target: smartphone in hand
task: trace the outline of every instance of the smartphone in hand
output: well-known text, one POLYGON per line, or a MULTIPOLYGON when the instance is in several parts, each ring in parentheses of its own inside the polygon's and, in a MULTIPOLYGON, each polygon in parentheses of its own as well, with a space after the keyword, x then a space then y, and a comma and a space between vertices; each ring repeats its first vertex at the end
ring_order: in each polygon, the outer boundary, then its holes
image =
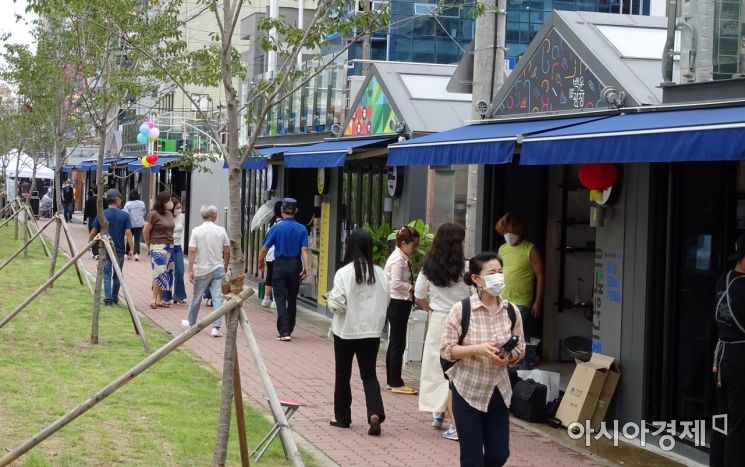
POLYGON ((519 342, 519 337, 515 335, 512 335, 500 348, 500 350, 506 352, 504 353, 508 353, 511 351, 516 348, 519 342))

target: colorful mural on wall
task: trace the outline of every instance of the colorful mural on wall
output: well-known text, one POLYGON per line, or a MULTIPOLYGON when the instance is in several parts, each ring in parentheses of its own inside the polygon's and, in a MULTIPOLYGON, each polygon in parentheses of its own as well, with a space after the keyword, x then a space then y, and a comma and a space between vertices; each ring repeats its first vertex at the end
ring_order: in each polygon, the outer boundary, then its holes
POLYGON ((541 46, 529 59, 522 71, 514 70, 519 73, 507 95, 496 110, 496 115, 595 108, 602 105, 601 92, 604 86, 567 44, 556 30, 551 30, 544 40, 541 46))
POLYGON ((378 82, 376 77, 373 75, 361 97, 344 132, 344 136, 352 136, 386 134, 395 133, 395 123, 398 119, 394 113, 382 88, 378 82))

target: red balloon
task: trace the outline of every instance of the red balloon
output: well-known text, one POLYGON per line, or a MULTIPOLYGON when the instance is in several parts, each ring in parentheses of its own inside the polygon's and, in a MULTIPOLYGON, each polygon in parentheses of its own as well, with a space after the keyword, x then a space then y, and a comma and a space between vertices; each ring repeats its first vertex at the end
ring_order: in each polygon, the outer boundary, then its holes
POLYGON ((158 155, 154 154, 151 154, 146 157, 147 161, 151 164, 155 164, 156 163, 158 159, 158 155))
POLYGON ((604 190, 614 185, 618 179, 618 170, 616 164, 584 164, 580 166, 578 177, 581 184, 585 187, 591 190, 604 190))

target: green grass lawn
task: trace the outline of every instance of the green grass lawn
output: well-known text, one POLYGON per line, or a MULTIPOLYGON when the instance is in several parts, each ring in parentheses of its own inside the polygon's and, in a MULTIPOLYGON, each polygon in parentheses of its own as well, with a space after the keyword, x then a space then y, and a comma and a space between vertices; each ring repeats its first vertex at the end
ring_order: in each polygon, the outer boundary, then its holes
MULTIPOLYGON (((56 284, 0 330, 0 457, 106 385, 145 356, 140 340, 134 333, 130 318, 123 307, 101 308, 99 345, 90 345, 91 296, 78 281, 74 269, 70 269, 56 284)), ((37 466, 121 465, 156 466, 210 465, 217 426, 220 391, 219 375, 186 351, 177 350, 19 459, 14 465, 37 466)), ((49 262, 36 242, 27 258, 20 256, 0 272, 0 314, 3 318, 46 280, 49 262)), ((254 407, 245 406, 251 450, 270 428, 270 423, 254 407)), ((21 246, 22 242, 13 240, 13 228, 0 228, 0 262, 21 246)), ((278 437, 261 459, 259 465, 287 465, 278 437)), ((153 350, 166 343, 170 336, 143 318, 145 330, 153 350)), ((228 461, 232 465, 240 465, 234 413, 228 461)), ((304 452, 305 464, 312 464, 312 459, 304 452)))

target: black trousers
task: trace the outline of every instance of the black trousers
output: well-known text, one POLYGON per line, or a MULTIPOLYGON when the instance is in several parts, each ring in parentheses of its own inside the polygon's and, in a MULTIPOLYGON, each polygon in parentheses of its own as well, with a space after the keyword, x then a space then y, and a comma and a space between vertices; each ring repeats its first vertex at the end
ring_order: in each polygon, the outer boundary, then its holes
POLYGON ((350 383, 353 359, 356 354, 360 374, 363 384, 367 409, 368 424, 372 415, 378 415, 381 422, 385 419, 384 407, 376 372, 376 365, 377 355, 380 344, 380 338, 352 339, 346 340, 334 335, 335 369, 334 413, 336 421, 343 423, 351 423, 351 410, 352 396, 350 383))
POLYGON ((272 274, 273 293, 277 309, 277 329, 280 336, 291 336, 295 326, 297 307, 297 296, 299 291, 300 281, 300 275, 302 271, 302 263, 300 259, 277 258, 274 262, 272 274))
MULTIPOLYGON (((91 253, 96 256, 100 255, 99 254, 99 242, 97 242, 92 246, 91 251, 91 253)), ((88 232, 90 233, 92 229, 91 225, 93 221, 89 219, 87 227, 88 228, 88 232)))
POLYGON ((392 387, 399 387, 404 385, 402 374, 403 356, 406 345, 406 338, 408 322, 412 307, 412 302, 405 300, 391 299, 387 311, 387 318, 389 326, 389 338, 386 356, 387 384, 392 387))
MULTIPOLYGON (((142 234, 144 227, 133 227, 131 230, 133 237, 134 249, 133 254, 140 255, 140 245, 142 234)), ((128 243, 125 247, 127 253, 129 253, 129 246, 128 243)))
MULTIPOLYGON (((710 447, 710 466, 715 467, 730 467, 741 466, 745 457, 745 359, 745 344, 736 344, 738 349, 728 349, 719 369, 722 374, 722 387, 717 389, 718 414, 727 414, 727 436, 712 429, 712 435, 710 447)), ((723 421, 719 421, 716 425, 723 428, 723 421)))
POLYGON ((454 417, 457 421, 457 426, 460 449, 460 466, 465 467, 494 467, 504 465, 509 457, 509 409, 506 407, 498 388, 495 388, 490 400, 487 412, 482 412, 472 407, 451 384, 454 417))

